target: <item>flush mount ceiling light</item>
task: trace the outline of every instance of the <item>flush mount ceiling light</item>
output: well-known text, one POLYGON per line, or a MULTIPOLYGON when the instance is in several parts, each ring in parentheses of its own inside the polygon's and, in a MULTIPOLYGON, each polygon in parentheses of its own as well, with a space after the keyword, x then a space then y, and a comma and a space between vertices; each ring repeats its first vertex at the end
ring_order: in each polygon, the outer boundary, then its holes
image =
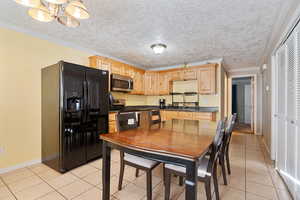
POLYGON ((159 43, 160 44, 155 44, 151 45, 151 47, 153 50, 155 54, 162 54, 165 50, 167 47, 167 45, 159 43))
POLYGON ((68 27, 76 27, 80 25, 79 19, 87 19, 90 17, 89 13, 87 9, 81 0, 16 0, 14 1, 24 6, 31 7, 27 13, 34 19, 43 22, 49 22, 55 19, 60 23, 68 27))

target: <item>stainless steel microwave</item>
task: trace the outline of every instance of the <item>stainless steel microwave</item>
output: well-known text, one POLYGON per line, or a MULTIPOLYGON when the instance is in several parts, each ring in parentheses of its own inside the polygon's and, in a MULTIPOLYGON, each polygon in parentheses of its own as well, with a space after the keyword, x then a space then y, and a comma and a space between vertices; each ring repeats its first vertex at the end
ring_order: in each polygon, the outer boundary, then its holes
POLYGON ((117 74, 111 74, 111 91, 112 91, 129 92, 133 90, 133 79, 131 77, 119 75, 117 74))

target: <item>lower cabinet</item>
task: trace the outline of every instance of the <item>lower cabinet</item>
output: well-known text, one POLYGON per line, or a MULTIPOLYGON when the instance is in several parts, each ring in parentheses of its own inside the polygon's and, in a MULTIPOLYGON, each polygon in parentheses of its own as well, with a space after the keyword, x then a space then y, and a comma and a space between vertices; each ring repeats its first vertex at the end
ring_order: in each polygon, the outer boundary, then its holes
POLYGON ((109 113, 109 133, 113 133, 117 132, 116 117, 116 113, 109 113))
POLYGON ((161 115, 162 121, 164 121, 174 119, 179 119, 196 120, 205 120, 216 121, 216 113, 214 112, 193 112, 177 111, 173 111, 161 110, 161 115))

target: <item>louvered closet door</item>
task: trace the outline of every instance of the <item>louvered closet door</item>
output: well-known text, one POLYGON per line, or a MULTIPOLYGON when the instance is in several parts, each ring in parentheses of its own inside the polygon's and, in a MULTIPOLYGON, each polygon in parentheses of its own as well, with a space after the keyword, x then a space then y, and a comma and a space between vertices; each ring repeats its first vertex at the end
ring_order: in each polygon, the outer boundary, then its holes
POLYGON ((296 174, 295 178, 296 180, 295 187, 296 192, 295 197, 295 199, 300 199, 300 27, 299 24, 297 30, 296 28, 295 45, 296 45, 295 50, 296 50, 295 55, 295 59, 296 67, 295 65, 296 70, 295 77, 295 91, 296 119, 296 124, 297 128, 294 138, 295 136, 296 145, 295 143, 295 148, 296 156, 295 154, 296 160, 296 167, 295 165, 296 170, 296 174))
POLYGON ((286 168, 286 115, 286 45, 284 45, 278 50, 277 55, 278 77, 278 86, 277 90, 278 98, 277 104, 278 116, 277 114, 278 122, 278 126, 277 145, 276 164, 278 169, 285 170, 286 168))
POLYGON ((276 53, 277 75, 277 101, 275 101, 278 112, 278 122, 277 145, 276 158, 276 165, 280 173, 284 179, 292 194, 295 199, 300 199, 300 146, 300 81, 300 27, 295 29, 286 42, 276 53))
MULTIPOLYGON (((285 172, 292 177, 296 177, 296 163, 297 159, 296 155, 297 151, 296 146, 296 133, 297 129, 296 118, 296 66, 296 34, 292 34, 287 41, 287 64, 286 68, 287 74, 287 99, 286 97, 287 102, 286 106, 287 110, 287 115, 286 122, 287 130, 286 139, 287 143, 286 150, 287 148, 286 163, 286 168, 285 172)), ((287 184, 291 191, 294 191, 294 187, 295 187, 294 183, 288 176, 284 176, 287 184)))

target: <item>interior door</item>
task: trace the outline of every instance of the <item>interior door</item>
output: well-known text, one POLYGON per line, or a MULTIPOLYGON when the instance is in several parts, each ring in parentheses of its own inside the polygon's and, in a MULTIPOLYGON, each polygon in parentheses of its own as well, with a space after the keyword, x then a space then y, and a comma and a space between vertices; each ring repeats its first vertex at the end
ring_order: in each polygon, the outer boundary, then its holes
POLYGON ((68 170, 85 163, 86 159, 85 144, 85 135, 83 129, 84 108, 85 104, 84 99, 84 93, 83 84, 85 80, 85 72, 81 66, 70 64, 65 62, 62 70, 63 96, 63 115, 61 137, 62 141, 63 155, 63 169, 68 170))
POLYGON ((290 36, 282 47, 277 51, 276 56, 277 75, 275 77, 278 84, 274 84, 277 89, 276 93, 279 101, 275 101, 276 106, 275 111, 278 110, 277 119, 278 124, 277 137, 276 160, 276 165, 279 172, 282 176, 295 199, 300 199, 300 157, 299 149, 300 141, 299 135, 300 127, 300 63, 300 51, 299 44, 300 36, 298 27, 290 36))
POLYGON ((286 44, 279 49, 277 53, 278 67, 278 73, 281 74, 280 80, 280 84, 278 84, 278 96, 278 101, 277 108, 278 112, 277 116, 278 126, 277 124, 278 133, 278 137, 276 161, 277 168, 280 169, 284 170, 286 169, 286 165, 285 161, 286 157, 286 69, 285 71, 286 65, 286 44))
POLYGON ((286 150, 287 151, 286 158, 286 167, 285 172, 290 176, 285 176, 286 182, 291 191, 295 191, 295 187, 294 183, 290 177, 296 177, 296 163, 297 159, 296 154, 297 151, 296 146, 296 131, 297 127, 295 121, 296 123, 296 117, 295 92, 296 94, 295 87, 296 63, 295 46, 296 48, 295 41, 295 33, 287 40, 286 51, 286 66, 287 76, 286 87, 287 91, 286 106, 287 110, 286 129, 286 139, 287 143, 286 150))
POLYGON ((108 102, 108 72, 104 71, 96 70, 92 69, 88 69, 86 72, 87 102, 87 107, 86 112, 87 112, 85 125, 86 137, 86 152, 87 160, 93 159, 102 155, 102 143, 99 137, 101 133, 108 133, 108 107, 109 109, 108 102))

